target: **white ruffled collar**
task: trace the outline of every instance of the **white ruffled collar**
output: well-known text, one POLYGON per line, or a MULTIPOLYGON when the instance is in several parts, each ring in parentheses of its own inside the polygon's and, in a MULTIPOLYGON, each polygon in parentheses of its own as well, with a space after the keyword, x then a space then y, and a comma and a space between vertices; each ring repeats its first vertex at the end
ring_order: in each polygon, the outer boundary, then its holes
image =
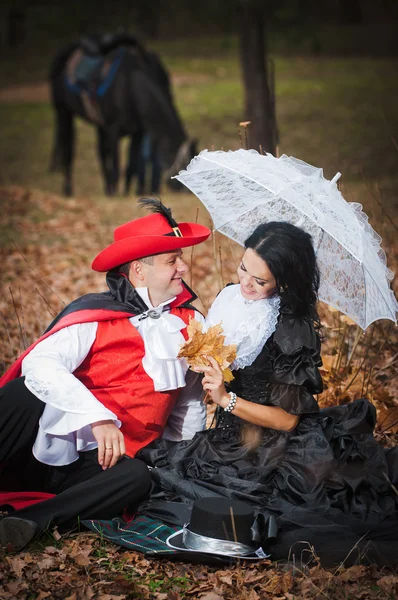
MULTIPOLYGON (((164 308, 175 300, 176 296, 173 297, 167 300, 156 307, 154 307, 149 297, 149 292, 147 287, 136 287, 135 290, 140 296, 147 306, 149 310, 154 310, 159 313, 163 312, 164 308)), ((139 316, 147 314, 147 310, 139 316)))
POLYGON ((228 286, 221 291, 213 303, 206 318, 206 328, 221 323, 225 337, 225 344, 237 344, 237 357, 230 367, 234 370, 251 365, 260 353, 264 345, 276 328, 279 314, 280 302, 280 297, 276 295, 270 298, 258 300, 246 300, 241 293, 240 284, 228 286))
POLYGON ((188 367, 186 361, 177 357, 180 347, 184 342, 184 338, 181 332, 186 326, 183 320, 164 309, 177 297, 170 298, 155 308, 149 298, 148 287, 136 288, 137 292, 144 301, 148 308, 145 312, 130 319, 131 323, 135 326, 144 341, 145 353, 142 363, 144 370, 153 379, 155 391, 164 391, 177 389, 185 386, 185 375, 188 367))

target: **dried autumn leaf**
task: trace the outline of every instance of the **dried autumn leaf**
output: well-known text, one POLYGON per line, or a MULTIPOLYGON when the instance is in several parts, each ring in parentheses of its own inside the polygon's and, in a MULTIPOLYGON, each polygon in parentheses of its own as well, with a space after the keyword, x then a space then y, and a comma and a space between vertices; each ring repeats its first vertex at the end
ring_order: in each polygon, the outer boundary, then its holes
POLYGON ((234 378, 234 377, 230 368, 227 368, 223 370, 223 378, 226 383, 227 383, 231 382, 234 378))
POLYGON ((200 322, 194 319, 191 319, 187 327, 188 339, 182 346, 179 353, 178 357, 185 357, 188 363, 191 358, 194 358, 199 351, 203 347, 205 335, 202 331, 202 326, 200 322))
POLYGON ((187 328, 188 340, 181 346, 178 357, 185 358, 190 367, 199 367, 204 364, 208 364, 206 356, 211 356, 216 360, 223 372, 225 381, 230 382, 233 378, 232 372, 227 368, 236 358, 236 344, 224 345, 225 338, 221 324, 214 325, 207 330, 207 332, 203 332, 201 323, 192 318, 187 328))
POLYGON ((367 567, 363 565, 355 565, 348 568, 343 571, 339 576, 340 580, 345 582, 350 581, 354 581, 367 575, 367 567))
POLYGON ((398 576, 394 574, 390 575, 388 575, 384 576, 377 580, 377 585, 384 591, 393 595, 397 590, 398 592, 398 576))
POLYGON ((387 408, 381 408, 378 412, 378 424, 380 428, 384 431, 389 431, 392 433, 398 433, 398 407, 391 407, 387 408))

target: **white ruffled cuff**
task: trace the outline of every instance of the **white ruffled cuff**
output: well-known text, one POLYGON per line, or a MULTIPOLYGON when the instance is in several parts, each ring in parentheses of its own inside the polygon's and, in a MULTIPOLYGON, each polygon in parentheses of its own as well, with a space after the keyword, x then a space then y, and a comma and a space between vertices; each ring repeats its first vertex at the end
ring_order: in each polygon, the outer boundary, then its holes
POLYGON ((91 429, 91 424, 98 421, 113 420, 117 427, 121 427, 121 421, 110 411, 103 407, 102 411, 83 414, 65 412, 50 405, 46 405, 39 423, 39 428, 33 448, 33 453, 36 459, 48 465, 57 466, 69 464, 77 460, 79 451, 85 451, 98 447, 91 429))

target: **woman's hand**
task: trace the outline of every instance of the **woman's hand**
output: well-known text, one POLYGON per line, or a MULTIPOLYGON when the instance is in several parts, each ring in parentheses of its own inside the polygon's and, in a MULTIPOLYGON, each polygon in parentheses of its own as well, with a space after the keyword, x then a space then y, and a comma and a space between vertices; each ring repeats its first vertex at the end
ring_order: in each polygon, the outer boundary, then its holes
POLYGON ((98 462, 102 467, 103 470, 114 466, 125 453, 124 437, 122 433, 112 420, 107 420, 103 421, 99 421, 91 424, 92 432, 94 437, 98 443, 98 462))
MULTIPOLYGON (((238 397, 233 412, 234 415, 248 422, 261 427, 266 428, 283 431, 293 431, 299 421, 299 417, 288 413, 282 408, 274 406, 260 405, 242 398, 238 397)), ((211 365, 202 365, 191 369, 197 372, 203 372, 204 376, 202 380, 203 389, 207 391, 213 401, 224 409, 230 403, 230 397, 225 388, 222 371, 216 360, 209 356, 205 356, 211 365)))
POLYGON ((202 382, 203 389, 208 393, 214 403, 224 408, 229 404, 230 398, 225 388, 223 374, 221 369, 217 362, 213 357, 208 356, 205 358, 209 361, 210 365, 205 365, 192 369, 197 372, 203 372, 204 376, 202 382))

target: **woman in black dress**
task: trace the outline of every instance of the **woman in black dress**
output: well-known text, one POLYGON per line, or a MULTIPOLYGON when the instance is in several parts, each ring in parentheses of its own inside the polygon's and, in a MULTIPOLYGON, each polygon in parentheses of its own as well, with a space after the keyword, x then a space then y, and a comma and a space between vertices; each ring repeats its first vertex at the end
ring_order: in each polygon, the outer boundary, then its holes
POLYGON ((215 360, 209 357, 211 366, 203 366, 203 387, 216 405, 216 427, 196 434, 192 440, 178 443, 158 440, 141 452, 140 457, 153 467, 154 499, 180 500, 189 504, 198 497, 219 495, 242 500, 254 506, 257 512, 275 516, 279 527, 277 539, 270 549, 274 558, 287 558, 291 548, 296 555, 312 547, 326 565, 344 560, 349 555, 347 562, 375 562, 392 565, 397 561, 398 515, 398 449, 385 450, 372 439, 376 416, 375 408, 365 398, 347 405, 320 410, 314 395, 322 392, 319 321, 316 308, 319 274, 310 236, 302 230, 287 223, 267 223, 259 226, 245 242, 246 249, 238 270, 240 284, 226 287, 219 295, 206 317, 209 324, 222 321, 227 341, 237 343, 238 355, 232 366, 234 378, 226 390, 220 368, 215 360))

